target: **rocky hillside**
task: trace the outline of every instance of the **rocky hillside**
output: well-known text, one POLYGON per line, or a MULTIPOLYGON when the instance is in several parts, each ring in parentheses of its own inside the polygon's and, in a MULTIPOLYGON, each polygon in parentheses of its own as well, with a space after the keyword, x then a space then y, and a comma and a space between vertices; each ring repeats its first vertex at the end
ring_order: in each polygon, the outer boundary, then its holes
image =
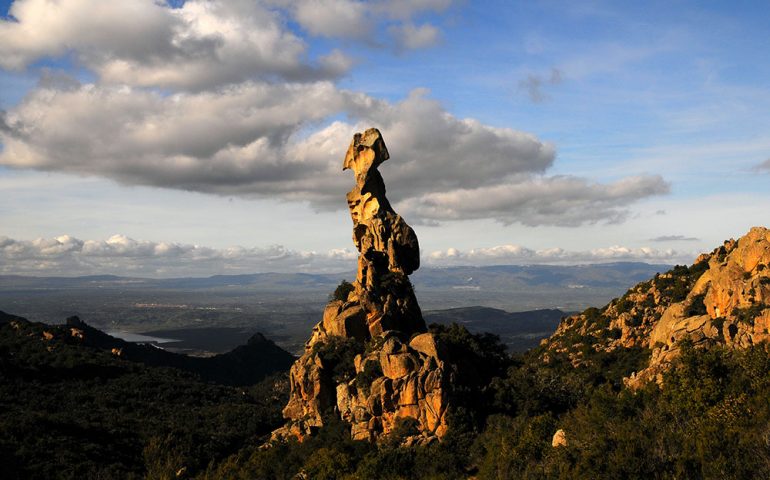
POLYGON ((574 366, 589 361, 593 352, 609 352, 623 348, 637 348, 649 351, 650 355, 648 366, 625 380, 630 387, 638 387, 653 379, 661 383, 662 374, 679 354, 681 347, 686 344, 701 347, 724 345, 731 348, 744 348, 767 341, 770 337, 770 231, 756 226, 738 240, 729 240, 709 254, 701 254, 691 267, 678 266, 645 282, 640 283, 602 309, 590 308, 580 314, 565 318, 552 337, 544 342, 545 347, 544 360, 549 361, 553 355, 566 355, 574 366))

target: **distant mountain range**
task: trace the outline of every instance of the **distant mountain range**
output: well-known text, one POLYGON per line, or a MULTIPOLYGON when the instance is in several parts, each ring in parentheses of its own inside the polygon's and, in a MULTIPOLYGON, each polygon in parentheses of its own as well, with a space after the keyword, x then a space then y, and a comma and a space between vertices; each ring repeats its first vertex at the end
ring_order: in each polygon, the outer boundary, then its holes
MULTIPOLYGON (((635 262, 619 262, 613 263, 565 266, 545 265, 518 265, 438 267, 421 267, 411 278, 416 288, 445 288, 509 290, 517 287, 546 286, 576 289, 603 287, 614 287, 620 283, 627 284, 644 280, 655 273, 667 271, 670 265, 635 262)), ((69 277, 43 277, 0 275, 0 289, 7 290, 53 288, 141 288, 154 287, 172 289, 202 289, 222 287, 245 286, 279 289, 310 289, 334 287, 342 278, 353 279, 354 271, 329 274, 286 273, 263 273, 232 275, 215 275, 207 277, 188 277, 159 279, 105 275, 69 277)))
MULTIPOLYGON (((203 278, 152 279, 107 275, 76 277, 46 277, 0 276, 0 309, 37 321, 56 323, 75 314, 94 327, 113 332, 141 333, 179 340, 163 346, 173 351, 188 353, 223 353, 246 341, 251 334, 259 330, 289 352, 301 353, 309 329, 319 321, 329 296, 342 279, 354 279, 353 271, 335 274, 259 273, 244 275, 219 275, 203 278)), ((489 331, 500 335, 510 350, 518 351, 530 348, 552 332, 564 312, 581 311, 590 306, 601 305, 620 295, 636 283, 668 270, 669 266, 640 263, 611 263, 591 265, 563 266, 548 265, 421 268, 411 276, 417 297, 427 322, 447 323, 443 319, 458 321, 474 332, 489 331), (538 319, 537 325, 523 323, 521 318, 538 319)))

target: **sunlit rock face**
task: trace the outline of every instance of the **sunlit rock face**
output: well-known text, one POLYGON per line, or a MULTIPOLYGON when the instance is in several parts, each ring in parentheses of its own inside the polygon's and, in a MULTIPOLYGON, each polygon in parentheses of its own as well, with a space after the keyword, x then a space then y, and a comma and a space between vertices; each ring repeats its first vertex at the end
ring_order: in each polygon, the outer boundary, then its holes
POLYGON ((699 349, 721 344, 730 348, 746 348, 757 344, 770 342, 770 229, 755 226, 745 235, 737 240, 730 239, 712 252, 700 255, 692 266, 676 268, 639 284, 600 310, 594 309, 564 319, 554 335, 544 342, 549 352, 556 354, 567 354, 574 366, 586 362, 581 352, 584 339, 594 339, 590 347, 596 351, 610 351, 621 348, 641 347, 649 349, 651 354, 649 364, 625 380, 626 386, 638 388, 652 381, 662 383, 662 375, 679 355, 684 341, 699 349))
POLYGON ((354 135, 343 162, 343 170, 352 170, 356 184, 346 197, 353 225, 353 242, 359 252, 357 275, 348 298, 331 300, 324 311, 322 320, 314 328, 303 353, 290 370, 291 397, 283 412, 288 424, 275 432, 274 437, 294 436, 302 440, 335 416, 350 424, 352 437, 361 440, 376 440, 392 431, 401 419, 411 418, 420 433, 409 438, 408 442, 426 442, 443 436, 446 431, 447 386, 451 376, 445 366, 446 354, 435 336, 428 332, 408 276, 419 267, 419 244, 414 231, 392 208, 386 197, 385 183, 377 168, 390 157, 380 132, 373 128, 354 135))

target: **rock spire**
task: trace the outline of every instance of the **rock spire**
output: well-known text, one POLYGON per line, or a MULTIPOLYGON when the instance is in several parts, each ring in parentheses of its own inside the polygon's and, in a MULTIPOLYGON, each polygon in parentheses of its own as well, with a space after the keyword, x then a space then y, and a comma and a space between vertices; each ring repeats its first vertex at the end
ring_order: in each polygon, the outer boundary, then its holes
POLYGON ((288 424, 274 433, 274 437, 294 436, 302 439, 324 425, 331 417, 337 417, 350 424, 353 439, 375 440, 393 430, 399 419, 410 417, 416 423, 419 433, 410 441, 425 441, 442 436, 446 430, 446 386, 450 376, 444 365, 445 353, 435 336, 428 332, 408 276, 419 267, 419 245, 414 231, 392 208, 385 195, 387 190, 377 167, 390 157, 379 130, 372 128, 355 135, 344 158, 343 170, 353 170, 356 184, 346 197, 353 224, 353 241, 359 253, 357 276, 347 297, 331 300, 324 310, 322 321, 315 326, 303 353, 290 370, 291 397, 283 412, 288 424))

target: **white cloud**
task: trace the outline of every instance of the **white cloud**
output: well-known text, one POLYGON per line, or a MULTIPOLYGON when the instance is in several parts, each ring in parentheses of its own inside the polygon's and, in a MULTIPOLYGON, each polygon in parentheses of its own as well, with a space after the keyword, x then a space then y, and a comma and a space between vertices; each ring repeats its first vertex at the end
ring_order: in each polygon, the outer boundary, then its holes
POLYGON ((295 18, 308 32, 314 35, 329 37, 356 38, 366 38, 374 27, 367 15, 367 7, 365 3, 351 0, 301 0, 293 2, 292 11, 295 18))
POLYGON ((172 9, 152 0, 113 1, 89 0, 72 0, 57 2, 42 0, 16 0, 9 11, 17 21, 0 21, 0 66, 7 69, 21 69, 41 58, 62 56, 73 50, 78 59, 96 73, 102 81, 118 84, 193 89, 200 89, 257 78, 271 78, 276 76, 295 81, 338 76, 350 61, 342 61, 342 54, 337 52, 331 66, 328 61, 314 64, 306 58, 306 46, 303 40, 285 29, 279 15, 254 1, 216 1, 188 0, 180 9, 172 9))
POLYGON ((631 177, 609 184, 598 184, 579 177, 556 176, 527 178, 514 183, 506 183, 469 189, 462 188, 450 191, 429 193, 404 201, 401 205, 405 213, 436 220, 448 220, 493 218, 505 224, 519 222, 528 226, 545 225, 572 226, 600 222, 614 223, 623 221, 628 214, 627 205, 639 199, 667 193, 670 187, 660 176, 647 176, 631 177))
MULTIPOLYGON (((457 118, 420 88, 396 104, 344 89, 318 77, 344 75, 352 60, 337 49, 308 61, 305 42, 286 27, 284 15, 292 15, 310 34, 355 37, 390 26, 406 48, 427 47, 440 36, 434 25, 413 23, 421 14, 444 11, 451 6, 451 0, 407 0, 364 2, 348 0, 190 1, 177 10, 151 0, 122 1, 74 0, 63 2, 20 0, 11 6, 14 19, 0 21, 0 67, 23 68, 36 60, 72 54, 99 78, 88 85, 56 72, 43 72, 40 82, 18 105, 0 114, 0 166, 106 177, 128 185, 143 185, 207 193, 307 202, 319 209, 344 207, 340 194, 350 188, 350 177, 339 172, 342 157, 353 133, 374 125, 381 129, 394 159, 382 167, 391 200, 414 223, 435 224, 440 221, 491 218, 507 224, 578 226, 586 223, 623 221, 633 201, 668 192, 668 184, 657 176, 628 177, 606 185, 577 177, 546 175, 556 158, 555 147, 526 132, 486 125, 472 118, 457 118)), ((559 70, 552 70, 549 82, 559 83, 559 70)))
MULTIPOLYGON (((334 249, 324 252, 290 250, 280 245, 264 247, 245 247, 237 246, 219 249, 175 242, 158 242, 137 240, 121 235, 115 235, 105 240, 83 240, 64 235, 53 238, 29 240, 17 240, 0 235, 0 274, 31 275, 58 275, 71 276, 95 274, 115 274, 127 276, 194 276, 231 273, 286 272, 332 272, 351 271, 355 266, 357 251, 346 249, 334 249)), ((585 251, 570 251, 559 248, 535 250, 517 245, 501 245, 464 251, 453 248, 424 254, 424 264, 431 266, 529 264, 573 264, 621 261, 637 261, 666 263, 691 262, 698 252, 679 252, 671 249, 633 248, 615 246, 585 251)))
POLYGON ((391 18, 404 20, 408 20, 418 14, 425 12, 442 12, 448 9, 456 1, 450 0, 383 0, 371 2, 371 7, 373 11, 379 14, 383 14, 391 18))
POLYGON ((223 249, 216 249, 195 245, 164 242, 139 241, 122 235, 115 235, 105 240, 80 240, 66 235, 50 239, 16 240, 0 235, 0 273, 22 275, 61 275, 72 276, 92 274, 109 274, 151 276, 183 276, 210 275, 216 273, 252 273, 269 271, 286 272, 294 271, 335 272, 354 269, 357 253, 344 249, 338 249, 327 252, 296 251, 277 245, 261 248, 232 247, 223 249))
POLYGON ((350 188, 350 179, 339 171, 342 157, 354 132, 375 124, 381 129, 394 159, 381 167, 389 188, 391 200, 417 221, 461 220, 471 218, 493 218, 505 223, 565 225, 575 226, 588 222, 623 220, 630 202, 667 192, 669 186, 658 176, 629 177, 610 184, 598 184, 578 177, 550 177, 543 175, 556 159, 554 147, 527 133, 488 126, 473 119, 458 119, 419 89, 396 105, 338 88, 327 82, 284 84, 246 82, 218 91, 166 95, 139 89, 88 84, 75 89, 40 88, 30 93, 20 105, 6 113, 0 136, 5 148, 0 154, 0 165, 101 176, 125 183, 229 195, 276 198, 310 202, 317 208, 341 208, 340 193, 350 188), (328 117, 342 112, 357 122, 353 124, 337 121, 318 129, 328 117))
POLYGON ((479 248, 462 251, 455 248, 431 252, 426 259, 425 264, 439 266, 462 265, 538 264, 577 264, 600 263, 624 261, 641 261, 651 263, 691 263, 696 256, 698 252, 682 252, 669 249, 663 250, 646 247, 632 248, 621 246, 614 246, 583 251, 572 251, 556 248, 535 250, 517 245, 501 245, 487 248, 479 248))
POLYGON ((317 36, 363 40, 370 44, 383 44, 383 39, 379 38, 380 26, 385 24, 398 49, 407 50, 427 48, 436 44, 440 38, 440 31, 436 26, 429 23, 415 25, 413 21, 415 17, 427 12, 443 12, 452 5, 453 0, 397 0, 375 1, 337 0, 272 0, 272 3, 286 9, 298 24, 311 35, 317 36))
POLYGON ((427 23, 417 26, 412 23, 406 23, 402 25, 397 25, 390 28, 390 32, 396 40, 398 48, 404 50, 413 50, 431 47, 438 43, 440 39, 440 31, 433 25, 427 23))

